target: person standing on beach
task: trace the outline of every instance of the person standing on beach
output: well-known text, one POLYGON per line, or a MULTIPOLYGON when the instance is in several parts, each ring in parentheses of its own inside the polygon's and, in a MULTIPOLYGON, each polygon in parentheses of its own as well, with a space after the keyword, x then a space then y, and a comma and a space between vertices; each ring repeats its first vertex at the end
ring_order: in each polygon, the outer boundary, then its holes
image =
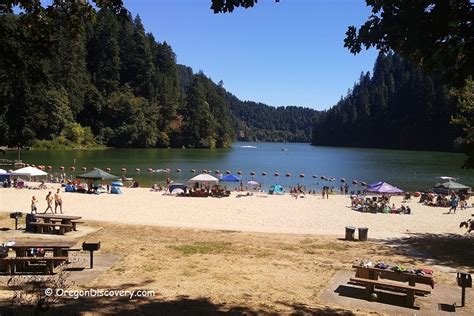
POLYGON ((54 196, 55 204, 54 214, 55 213, 57 213, 57 208, 59 205, 61 214, 63 213, 62 208, 62 199, 60 194, 60 190, 58 187, 57 191, 54 196))
POLYGON ((452 209, 455 212, 453 212, 455 215, 458 204, 458 197, 455 195, 453 195, 451 199, 451 207, 448 213, 450 214, 452 209))
POLYGON ((33 196, 31 202, 31 212, 32 214, 36 214, 37 212, 37 208, 36 204, 37 200, 35 196, 33 196))
POLYGON ((46 195, 47 206, 46 211, 45 209, 44 214, 47 213, 48 210, 51 210, 51 213, 53 213, 52 204, 53 198, 51 194, 52 194, 50 190, 47 196, 46 195))

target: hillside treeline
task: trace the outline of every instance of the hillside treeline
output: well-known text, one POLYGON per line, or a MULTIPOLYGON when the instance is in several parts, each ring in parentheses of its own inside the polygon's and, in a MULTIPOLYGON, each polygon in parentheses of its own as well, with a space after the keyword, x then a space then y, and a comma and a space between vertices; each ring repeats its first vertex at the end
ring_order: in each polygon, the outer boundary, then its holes
POLYGON ((384 55, 380 54, 376 61, 372 76, 368 73, 362 73, 358 82, 336 105, 321 114, 314 122, 312 143, 316 145, 344 146, 449 151, 455 149, 455 140, 461 133, 460 128, 451 124, 451 119, 455 115, 457 108, 456 104, 436 74, 430 75, 424 73, 412 64, 395 54, 384 55))

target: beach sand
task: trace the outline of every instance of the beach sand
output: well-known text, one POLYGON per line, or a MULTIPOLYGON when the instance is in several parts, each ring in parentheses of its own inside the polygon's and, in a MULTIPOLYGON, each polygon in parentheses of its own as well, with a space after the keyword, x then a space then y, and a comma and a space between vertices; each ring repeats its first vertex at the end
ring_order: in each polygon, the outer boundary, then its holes
MULTIPOLYGON (((470 217, 472 209, 460 210, 455 214, 446 214, 449 209, 430 207, 420 204, 416 197, 407 203, 414 214, 406 215, 361 213, 351 210, 349 196, 339 195, 330 195, 328 199, 322 199, 320 195, 307 195, 303 198, 296 199, 288 195, 275 196, 264 193, 256 193, 252 196, 237 197, 237 192, 226 198, 194 198, 165 195, 161 192, 153 192, 146 188, 122 188, 123 194, 119 195, 108 194, 94 195, 62 192, 64 213, 82 216, 84 220, 103 221, 114 223, 202 229, 207 229, 275 233, 330 235, 344 236, 345 226, 364 227, 369 228, 369 238, 393 238, 419 233, 431 233, 442 234, 446 233, 463 234, 465 230, 459 228, 459 223, 470 217)), ((52 188, 47 190, 11 189, 0 189, 0 203, 2 211, 9 212, 16 211, 29 212, 31 198, 34 194, 38 200, 38 212, 43 212, 46 207, 45 195, 50 190, 54 193, 58 185, 47 185, 52 188)), ((402 203, 402 196, 396 196, 391 200, 398 208, 402 203)))

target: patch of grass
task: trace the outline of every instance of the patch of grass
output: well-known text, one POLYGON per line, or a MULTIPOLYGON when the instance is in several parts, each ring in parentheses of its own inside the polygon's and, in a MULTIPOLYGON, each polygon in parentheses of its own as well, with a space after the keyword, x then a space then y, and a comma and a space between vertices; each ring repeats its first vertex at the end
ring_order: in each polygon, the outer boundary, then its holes
POLYGON ((333 242, 327 242, 329 243, 318 244, 314 244, 308 245, 308 248, 315 250, 321 250, 340 251, 347 251, 349 248, 349 246, 345 244, 341 243, 333 242))
POLYGON ((210 242, 195 242, 191 244, 186 244, 175 246, 169 246, 169 248, 173 249, 179 252, 183 255, 207 254, 223 253, 229 250, 231 244, 230 242, 212 241, 210 242))

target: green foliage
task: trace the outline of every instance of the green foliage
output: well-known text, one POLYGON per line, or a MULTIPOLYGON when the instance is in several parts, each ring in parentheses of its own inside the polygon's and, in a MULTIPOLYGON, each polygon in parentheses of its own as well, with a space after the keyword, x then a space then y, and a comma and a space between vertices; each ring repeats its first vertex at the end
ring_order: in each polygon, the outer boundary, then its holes
POLYGON ((456 102, 450 98, 438 74, 430 76, 423 74, 418 67, 396 55, 390 54, 386 55, 380 54, 374 67, 374 75, 362 74, 359 81, 347 95, 315 121, 313 129, 313 144, 318 145, 368 147, 427 150, 441 150, 450 151, 455 150, 454 139, 460 135, 460 129, 450 124, 451 117, 456 111, 456 102))
POLYGON ((366 0, 367 5, 372 8, 372 13, 364 24, 358 29, 351 25, 346 33, 345 45, 352 53, 357 54, 364 48, 375 47, 382 52, 394 51, 418 65, 429 71, 442 70, 445 82, 451 85, 463 86, 466 78, 473 75, 474 65, 474 52, 473 48, 474 42, 472 20, 474 12, 472 1, 466 0, 447 1, 443 0, 411 1, 401 0, 366 0))
POLYGON ((469 168, 474 168, 474 82, 472 78, 467 78, 465 86, 461 89, 451 89, 450 94, 458 101, 459 107, 459 112, 453 119, 453 123, 462 127, 465 134, 464 136, 459 138, 459 142, 464 145, 468 156, 467 160, 465 162, 464 167, 469 168))

